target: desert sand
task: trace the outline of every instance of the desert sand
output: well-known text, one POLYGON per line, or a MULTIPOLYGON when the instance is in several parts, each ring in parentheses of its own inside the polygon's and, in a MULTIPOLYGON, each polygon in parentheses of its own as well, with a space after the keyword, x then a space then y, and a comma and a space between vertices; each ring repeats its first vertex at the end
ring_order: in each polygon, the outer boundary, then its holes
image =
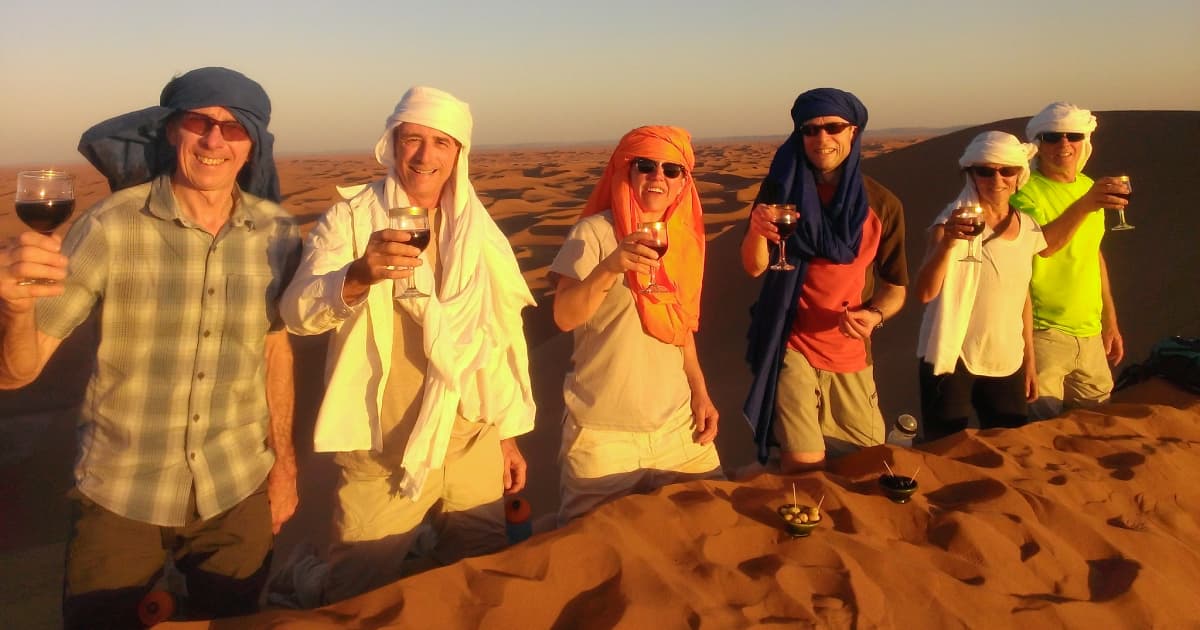
MULTIPOLYGON (((696 177, 705 210, 709 241, 699 352, 722 421, 718 447, 732 481, 690 483, 616 501, 563 529, 544 532, 502 553, 436 569, 316 612, 268 611, 255 618, 214 623, 215 628, 300 627, 648 627, 858 626, 983 627, 1021 624, 1119 627, 1182 626, 1200 617, 1192 592, 1200 580, 1195 478, 1200 469, 1200 401, 1159 382, 1131 390, 1106 407, 1011 431, 967 432, 916 450, 876 447, 835 462, 828 471, 786 478, 755 468, 749 428, 739 412, 750 376, 742 358, 748 309, 759 286, 740 271, 736 250, 745 216, 778 141, 698 143, 696 177), (824 498, 825 519, 811 537, 793 540, 785 534, 773 509, 790 500, 792 482, 804 504, 824 498), (921 469, 913 502, 897 506, 880 495, 875 483, 885 461, 902 473, 921 469)), ((1137 187, 1128 217, 1138 230, 1107 235, 1104 245, 1130 362, 1143 359, 1152 343, 1169 334, 1200 335, 1200 304, 1195 287, 1200 254, 1191 242, 1200 222, 1183 196, 1200 177, 1191 149, 1200 139, 1200 112, 1102 112, 1089 174, 1129 173, 1137 187)), ((88 370, 89 331, 81 328, 35 385, 0 396, 0 617, 22 619, 25 627, 56 626, 73 443, 72 420, 88 370)), ((557 507, 557 455, 562 381, 572 342, 552 324, 544 272, 608 158, 611 146, 478 151, 470 157, 475 186, 512 243, 539 305, 525 312, 538 414, 536 431, 520 440, 531 469, 527 491, 541 530, 557 507)), ((1012 119, 910 144, 912 139, 877 145, 864 170, 892 189, 905 204, 910 269, 920 265, 927 223, 961 186, 955 161, 969 139, 984 128, 1020 133, 1026 119, 1012 119)), ((276 564, 302 539, 322 544, 328 539, 334 472, 329 455, 311 453, 312 424, 320 398, 324 337, 294 338, 297 354, 297 441, 302 475, 301 509, 278 538, 276 564)), ((372 158, 364 155, 281 159, 284 205, 308 227, 334 200, 333 185, 365 182, 383 172, 372 158)), ((921 308, 911 298, 904 311, 875 336, 876 375, 885 417, 917 410, 915 343, 921 308)), ((81 208, 103 196, 108 188, 92 169, 79 165, 81 208)), ((0 203, 0 238, 20 229, 8 204, 0 203)), ((11 199, 15 169, 0 169, 0 198, 11 199)))

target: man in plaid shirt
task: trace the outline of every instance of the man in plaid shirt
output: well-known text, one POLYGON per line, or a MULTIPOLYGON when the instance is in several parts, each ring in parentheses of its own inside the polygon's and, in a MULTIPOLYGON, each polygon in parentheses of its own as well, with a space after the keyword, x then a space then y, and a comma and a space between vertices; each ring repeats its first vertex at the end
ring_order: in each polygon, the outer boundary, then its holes
POLYGON ((300 241, 295 225, 280 206, 269 124, 270 101, 259 84, 225 68, 202 68, 173 79, 162 92, 160 105, 105 121, 83 134, 79 149, 108 179, 115 193, 80 215, 64 239, 28 231, 0 253, 0 387, 15 389, 35 379, 65 336, 97 310, 101 340, 80 420, 63 608, 66 627, 136 627, 138 603, 161 575, 167 553, 187 579, 189 613, 201 618, 253 613, 268 570, 274 532, 294 513, 297 503, 295 456, 292 447, 292 355, 276 302, 297 263, 300 241), (48 280, 52 283, 20 284, 21 279, 48 280))

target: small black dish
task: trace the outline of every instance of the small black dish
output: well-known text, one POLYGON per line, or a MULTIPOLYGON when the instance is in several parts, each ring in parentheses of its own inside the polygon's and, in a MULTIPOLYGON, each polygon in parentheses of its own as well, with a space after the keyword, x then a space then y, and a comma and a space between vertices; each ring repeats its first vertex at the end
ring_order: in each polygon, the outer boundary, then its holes
POLYGON ((909 502, 913 493, 917 490, 918 486, 917 482, 911 477, 895 475, 881 475, 879 478, 879 484, 885 495, 892 501, 896 503, 901 504, 909 502))

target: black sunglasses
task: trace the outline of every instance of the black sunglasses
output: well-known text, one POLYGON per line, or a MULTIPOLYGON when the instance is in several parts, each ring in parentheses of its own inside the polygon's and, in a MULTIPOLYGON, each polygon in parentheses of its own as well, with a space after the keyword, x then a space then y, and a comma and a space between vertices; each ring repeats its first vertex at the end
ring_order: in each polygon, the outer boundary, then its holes
POLYGON ((666 162, 657 162, 648 158, 638 157, 633 159, 637 172, 648 175, 655 173, 661 163, 661 165, 664 177, 668 179, 674 179, 678 178, 685 173, 685 169, 681 164, 666 162))
POLYGON ((1046 143, 1053 144, 1060 142, 1064 138, 1071 142, 1079 142, 1085 139, 1085 134, 1076 132, 1041 132, 1038 136, 1041 141, 1046 143))
POLYGON ((1013 177, 1019 175, 1024 168, 1020 166, 1002 166, 997 168, 985 166, 977 166, 968 166, 966 170, 981 178, 993 178, 997 172, 1004 177, 1013 177))
POLYGON ((837 135, 843 132, 854 125, 844 122, 831 122, 823 124, 805 124, 800 127, 800 132, 805 136, 813 137, 818 135, 819 131, 824 131, 828 135, 832 136, 837 135))
POLYGON ((201 113, 188 111, 181 114, 179 120, 180 127, 192 133, 202 136, 207 136, 214 126, 219 127, 223 138, 227 141, 242 141, 250 139, 249 133, 241 123, 235 120, 227 121, 219 121, 201 113))

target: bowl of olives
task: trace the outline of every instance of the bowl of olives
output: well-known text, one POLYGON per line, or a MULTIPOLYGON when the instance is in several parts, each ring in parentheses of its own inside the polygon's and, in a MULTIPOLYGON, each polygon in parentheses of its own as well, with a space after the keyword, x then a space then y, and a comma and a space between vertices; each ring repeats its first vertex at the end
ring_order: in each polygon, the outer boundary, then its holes
POLYGON ((879 477, 879 484, 886 497, 896 503, 901 504, 909 502, 911 495, 917 490, 918 485, 914 478, 897 475, 886 474, 879 477))
POLYGON ((777 511, 784 524, 786 529, 793 538, 808 537, 821 521, 821 514, 818 507, 793 504, 786 504, 779 507, 777 511))

